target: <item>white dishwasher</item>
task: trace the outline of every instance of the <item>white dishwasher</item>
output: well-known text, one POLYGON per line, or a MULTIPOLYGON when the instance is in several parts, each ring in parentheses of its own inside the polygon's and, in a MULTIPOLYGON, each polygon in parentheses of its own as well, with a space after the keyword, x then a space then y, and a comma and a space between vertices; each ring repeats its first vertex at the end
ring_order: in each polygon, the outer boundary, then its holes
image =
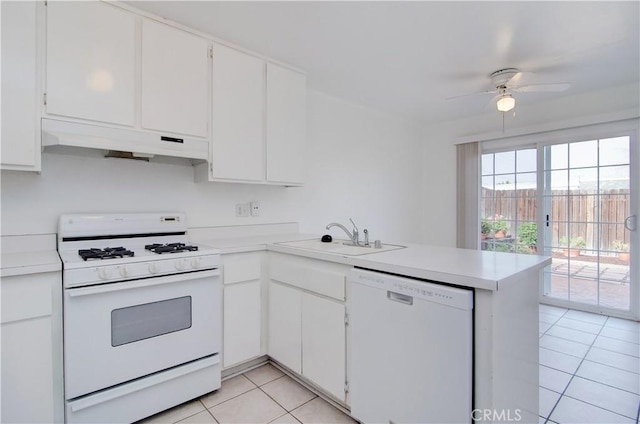
POLYGON ((355 268, 350 274, 349 313, 349 328, 351 341, 349 391, 352 416, 365 423, 471 423, 473 370, 473 291, 355 268))

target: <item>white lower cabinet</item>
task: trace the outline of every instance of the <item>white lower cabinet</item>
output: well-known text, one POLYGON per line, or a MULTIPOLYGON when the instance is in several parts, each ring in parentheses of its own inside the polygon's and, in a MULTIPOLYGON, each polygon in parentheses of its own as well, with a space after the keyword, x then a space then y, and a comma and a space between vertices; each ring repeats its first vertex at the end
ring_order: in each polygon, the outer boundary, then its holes
POLYGON ((2 348, 1 361, 2 374, 1 391, 1 422, 10 423, 63 422, 62 339, 61 275, 57 272, 1 277, 0 283, 2 294, 1 343, 2 348))
POLYGON ((272 253, 269 262, 269 296, 268 351, 269 356, 303 377, 343 404, 347 403, 346 380, 346 360, 347 356, 345 291, 348 266, 293 256, 272 253))
POLYGON ((302 293, 302 374, 309 379, 338 399, 344 400, 345 396, 346 368, 346 339, 345 318, 346 308, 344 304, 308 293, 302 293))
POLYGON ((302 318, 301 314, 302 302, 302 291, 271 281, 269 285, 269 314, 268 337, 268 354, 277 361, 297 373, 302 374, 302 318))
POLYGON ((227 368, 255 358, 265 353, 262 340, 263 290, 261 271, 262 254, 257 252, 223 255, 222 260, 223 265, 224 305, 223 367, 227 368))

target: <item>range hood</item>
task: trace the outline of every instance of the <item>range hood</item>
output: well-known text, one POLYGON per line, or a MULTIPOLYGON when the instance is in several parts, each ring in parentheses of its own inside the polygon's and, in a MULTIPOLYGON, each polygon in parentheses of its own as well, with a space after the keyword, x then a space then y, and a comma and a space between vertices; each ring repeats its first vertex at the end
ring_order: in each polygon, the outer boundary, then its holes
POLYGON ((208 141, 205 139, 147 132, 130 129, 121 129, 46 118, 42 118, 42 145, 45 150, 55 151, 59 148, 70 147, 77 151, 77 148, 85 148, 105 151, 107 156, 114 156, 111 152, 130 153, 130 155, 115 155, 119 157, 144 158, 148 159, 157 156, 190 159, 196 164, 208 159, 208 141))

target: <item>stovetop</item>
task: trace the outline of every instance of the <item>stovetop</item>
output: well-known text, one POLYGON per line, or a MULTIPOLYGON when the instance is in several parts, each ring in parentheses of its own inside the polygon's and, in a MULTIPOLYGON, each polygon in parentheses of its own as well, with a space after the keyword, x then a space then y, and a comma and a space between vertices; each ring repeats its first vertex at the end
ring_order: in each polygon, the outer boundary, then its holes
POLYGON ((141 244, 124 243, 120 240, 121 245, 114 245, 119 240, 107 240, 103 246, 88 242, 80 242, 73 246, 66 246, 58 252, 66 269, 130 263, 162 261, 168 259, 191 258, 209 255, 219 255, 219 250, 207 246, 180 241, 172 241, 168 243, 151 243, 151 239, 141 244))
MULTIPOLYGON (((93 247, 86 249, 79 249, 77 252, 81 259, 85 261, 116 259, 121 259, 127 257, 134 257, 136 254, 133 247, 128 248, 121 246, 117 247, 109 247, 99 248, 93 247)), ((199 247, 195 245, 191 245, 180 242, 175 242, 171 243, 158 243, 148 244, 144 246, 144 250, 156 254, 195 252, 199 251, 199 247)))
POLYGON ((194 251, 198 251, 198 246, 192 245, 188 245, 184 243, 176 242, 178 243, 167 243, 163 244, 159 243, 149 244, 151 245, 145 245, 145 250, 147 250, 158 254, 171 253, 177 253, 194 251))
POLYGON ((82 287, 88 285, 109 283, 166 276, 217 269, 220 263, 219 250, 207 246, 194 244, 189 241, 185 215, 181 213, 162 214, 149 213, 142 214, 66 215, 60 217, 58 236, 58 251, 63 264, 63 283, 65 288, 82 287))
POLYGON ((116 259, 114 258, 134 257, 134 252, 123 247, 107 247, 102 249, 98 248, 82 249, 78 250, 78 254, 84 261, 93 260, 116 259))

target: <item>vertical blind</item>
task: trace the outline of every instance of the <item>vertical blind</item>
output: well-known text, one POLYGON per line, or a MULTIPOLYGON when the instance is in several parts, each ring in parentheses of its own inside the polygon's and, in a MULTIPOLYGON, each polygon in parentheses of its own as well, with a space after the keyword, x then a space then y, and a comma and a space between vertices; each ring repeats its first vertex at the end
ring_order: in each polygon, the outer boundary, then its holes
POLYGON ((473 142, 471 143, 459 144, 456 146, 457 152, 457 239, 456 244, 458 248, 478 249, 479 237, 480 230, 479 225, 479 210, 480 142, 473 142))

